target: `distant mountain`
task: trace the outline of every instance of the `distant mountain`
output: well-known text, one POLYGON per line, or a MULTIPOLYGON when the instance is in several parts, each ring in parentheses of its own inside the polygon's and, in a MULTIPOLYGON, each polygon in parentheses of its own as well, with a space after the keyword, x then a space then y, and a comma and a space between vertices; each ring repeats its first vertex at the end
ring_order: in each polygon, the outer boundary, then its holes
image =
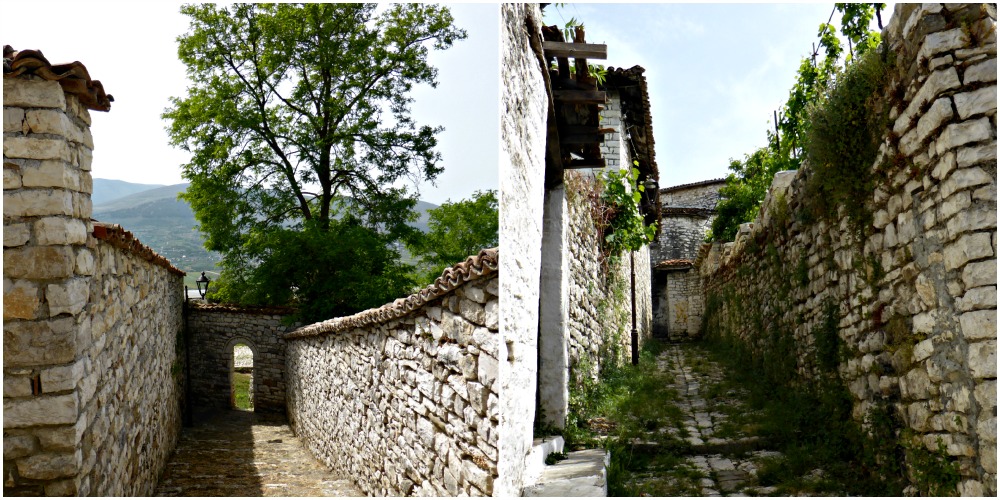
MULTIPOLYGON (((93 219, 118 224, 135 235, 140 241, 168 259, 175 266, 189 273, 189 278, 205 270, 214 270, 222 255, 205 249, 203 236, 195 227, 197 223, 192 210, 186 201, 176 199, 178 194, 185 191, 189 184, 184 183, 166 186, 158 186, 136 192, 100 203, 94 202, 93 219)), ((426 211, 439 206, 419 200, 415 209, 421 215, 412 225, 422 231, 427 232, 429 217, 426 211)))
POLYGON ((95 206, 109 202, 135 193, 163 186, 162 184, 144 184, 134 183, 118 180, 93 178, 93 186, 92 201, 95 206))

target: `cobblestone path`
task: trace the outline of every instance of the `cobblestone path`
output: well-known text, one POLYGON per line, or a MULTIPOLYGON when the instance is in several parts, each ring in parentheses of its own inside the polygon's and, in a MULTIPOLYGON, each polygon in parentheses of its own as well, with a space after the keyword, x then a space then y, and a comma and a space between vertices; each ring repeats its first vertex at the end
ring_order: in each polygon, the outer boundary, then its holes
POLYGON ((339 478, 328 470, 310 454, 299 438, 295 437, 283 417, 232 410, 195 418, 195 426, 184 429, 179 443, 155 492, 157 496, 364 496, 350 480, 339 478))
MULTIPOLYGON (((747 408, 743 401, 746 395, 731 384, 723 384, 724 368, 709 360, 706 352, 695 344, 668 344, 657 359, 658 368, 670 375, 672 388, 677 394, 676 400, 666 403, 677 405, 679 417, 671 427, 660 430, 685 445, 674 446, 676 458, 666 467, 652 467, 650 471, 635 475, 631 480, 640 490, 665 491, 676 495, 695 496, 782 496, 783 492, 774 486, 761 486, 758 474, 768 461, 774 462, 783 455, 779 452, 767 449, 767 444, 754 434, 756 414, 747 408)), ((814 470, 801 479, 803 483, 815 483, 823 478, 823 470, 814 470)), ((802 496, 804 492, 786 492, 791 495, 802 496)))

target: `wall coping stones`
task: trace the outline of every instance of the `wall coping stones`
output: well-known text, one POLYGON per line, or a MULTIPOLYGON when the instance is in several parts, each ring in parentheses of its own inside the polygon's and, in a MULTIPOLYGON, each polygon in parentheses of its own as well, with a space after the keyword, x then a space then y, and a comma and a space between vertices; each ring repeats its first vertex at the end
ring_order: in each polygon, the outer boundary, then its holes
POLYGON ((335 318, 303 327, 284 335, 287 340, 335 333, 380 323, 403 317, 431 301, 442 296, 469 281, 494 274, 498 268, 498 248, 483 249, 478 255, 469 257, 464 261, 444 270, 434 283, 405 298, 401 298, 377 308, 373 308, 350 316, 335 318))
POLYGON ((654 270, 669 270, 688 269, 693 267, 694 262, 689 259, 671 259, 669 260, 664 260, 654 265, 654 270))
POLYGON ((78 61, 55 65, 51 64, 39 50, 26 50, 16 51, 9 45, 5 45, 3 51, 4 64, 3 69, 4 78, 11 78, 26 75, 36 75, 45 80, 56 81, 63 89, 65 93, 75 95, 86 108, 97 111, 109 111, 114 98, 111 94, 106 94, 100 81, 92 80, 85 66, 78 61))
POLYGON ((150 248, 142 243, 130 232, 124 229, 120 225, 95 221, 93 223, 94 229, 92 234, 96 239, 104 241, 115 247, 131 253, 146 261, 163 267, 173 274, 185 276, 185 272, 175 267, 164 257, 158 254, 150 248))
POLYGON ((716 209, 709 209, 693 207, 671 207, 662 207, 661 212, 663 216, 682 216, 705 217, 711 217, 716 214, 716 209))
POLYGON ((695 187, 718 184, 724 184, 727 180, 724 178, 716 178, 718 179, 713 179, 684 184, 663 188, 659 191, 662 193, 666 193, 684 190, 695 187))

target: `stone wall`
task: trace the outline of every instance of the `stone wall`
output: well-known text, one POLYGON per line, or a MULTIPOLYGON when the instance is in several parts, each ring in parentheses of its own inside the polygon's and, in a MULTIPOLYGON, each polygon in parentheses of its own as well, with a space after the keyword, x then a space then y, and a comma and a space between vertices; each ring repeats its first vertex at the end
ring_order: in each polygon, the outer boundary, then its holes
POLYGON ((509 361, 500 357, 498 302, 499 289, 495 249, 445 271, 449 277, 409 298, 373 310, 304 327, 287 335, 288 413, 294 431, 306 441, 311 452, 333 470, 352 478, 363 491, 372 496, 412 495, 417 496, 496 495, 502 437, 499 366, 509 361))
POLYGON ((632 262, 634 258, 636 327, 640 344, 652 334, 652 305, 650 280, 649 249, 645 247, 631 255, 623 254, 616 260, 603 261, 592 212, 594 181, 588 174, 566 173, 567 213, 569 237, 568 251, 569 259, 569 307, 568 336, 569 366, 574 378, 596 376, 602 364, 616 355, 619 362, 631 362, 632 302, 632 262))
POLYGON ((253 393, 254 411, 285 411, 286 401, 285 353, 286 345, 283 335, 302 325, 284 323, 284 319, 291 311, 278 308, 245 308, 205 304, 201 302, 190 302, 187 317, 191 350, 191 388, 193 405, 197 408, 233 408, 231 376, 233 372, 234 348, 237 344, 246 344, 253 353, 253 393))
POLYGON ((654 311, 653 322, 654 334, 674 340, 681 340, 695 337, 700 330, 704 311, 704 301, 701 278, 696 270, 687 265, 674 269, 653 269, 653 295, 654 311))
POLYGON ((660 194, 661 205, 665 207, 680 208, 688 208, 715 209, 719 198, 719 189, 725 185, 725 179, 713 179, 704 181, 668 187, 661 189, 660 194))
POLYGON ((706 322, 713 335, 727 335, 751 345, 766 345, 763 330, 794 335, 799 373, 806 378, 815 377, 831 361, 854 397, 854 417, 860 422, 874 407, 887 406, 916 438, 907 444, 937 453, 939 441, 945 448, 943 458, 958 465, 960 495, 996 495, 996 240, 996 55, 995 6, 984 4, 898 4, 885 33, 899 71, 890 86, 900 84, 902 103, 893 103, 882 155, 874 164, 876 184, 871 196, 857 201, 872 211, 874 223, 859 240, 844 217, 832 222, 800 217, 810 200, 802 193, 811 168, 777 175, 756 222, 743 226, 735 242, 704 249, 698 263, 709 302, 706 322), (817 343, 842 346, 843 358, 824 359, 817 343), (831 312, 836 323, 836 338, 822 340, 824 317, 831 312))
POLYGON ((182 273, 118 227, 91 222, 91 162, 93 145, 89 110, 108 111, 111 102, 98 81, 92 81, 81 63, 53 66, 38 51, 5 52, 3 133, 4 207, 4 495, 149 495, 175 444, 180 428, 181 386, 174 377, 178 370, 177 340, 181 330, 182 273))
POLYGON ((503 83, 500 99, 501 120, 499 243, 505 254, 499 268, 503 278, 500 293, 500 340, 498 348, 500 392, 511 396, 501 398, 499 432, 505 443, 499 451, 498 477, 493 493, 497 496, 520 496, 526 461, 532 443, 538 363, 538 340, 540 281, 547 113, 549 108, 548 94, 542 70, 544 65, 532 48, 532 43, 540 52, 542 17, 538 4, 501 4, 501 47, 500 78, 503 83))

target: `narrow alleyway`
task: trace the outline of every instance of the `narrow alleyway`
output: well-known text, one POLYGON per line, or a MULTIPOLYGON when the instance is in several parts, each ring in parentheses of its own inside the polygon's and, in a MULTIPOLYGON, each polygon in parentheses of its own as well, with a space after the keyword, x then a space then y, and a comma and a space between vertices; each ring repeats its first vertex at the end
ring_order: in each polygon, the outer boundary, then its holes
POLYGON ((625 473, 627 486, 641 496, 772 496, 822 494, 837 495, 837 491, 825 491, 830 485, 823 480, 823 470, 813 470, 796 482, 796 487, 768 485, 767 475, 780 466, 782 454, 769 448, 765 440, 755 434, 761 416, 749 409, 744 401, 746 395, 738 385, 725 379, 724 367, 710 360, 708 353, 695 343, 667 344, 657 358, 657 365, 676 394, 676 400, 664 403, 675 405, 673 423, 665 429, 660 429, 661 442, 648 442, 635 448, 637 454, 645 454, 641 461, 646 465, 625 473))
POLYGON ((364 496, 350 480, 339 478, 328 470, 311 455, 299 438, 295 437, 283 417, 231 410, 195 418, 195 426, 184 429, 179 443, 155 492, 158 496, 364 496))

